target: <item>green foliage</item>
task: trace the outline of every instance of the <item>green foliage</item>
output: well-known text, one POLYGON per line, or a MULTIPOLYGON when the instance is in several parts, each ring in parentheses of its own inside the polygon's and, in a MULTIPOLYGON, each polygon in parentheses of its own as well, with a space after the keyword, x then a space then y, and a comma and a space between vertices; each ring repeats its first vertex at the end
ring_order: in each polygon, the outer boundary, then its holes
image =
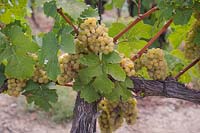
POLYGON ((32 103, 33 102, 40 107, 47 111, 51 108, 51 106, 50 102, 56 103, 55 102, 57 101, 57 97, 56 90, 54 89, 49 89, 48 85, 45 84, 43 85, 38 84, 31 81, 30 80, 27 84, 26 88, 23 90, 26 91, 22 94, 26 96, 28 103, 32 103))
POLYGON ((43 44, 41 50, 39 60, 40 58, 40 63, 43 64, 45 63, 46 64, 46 68, 48 76, 51 80, 56 80, 57 76, 60 72, 58 61, 57 52, 58 54, 58 42, 54 33, 52 32, 50 32, 46 34, 43 38, 43 44))
POLYGON ((5 75, 4 74, 4 66, 2 65, 0 65, 0 85, 1 87, 6 79, 5 75))

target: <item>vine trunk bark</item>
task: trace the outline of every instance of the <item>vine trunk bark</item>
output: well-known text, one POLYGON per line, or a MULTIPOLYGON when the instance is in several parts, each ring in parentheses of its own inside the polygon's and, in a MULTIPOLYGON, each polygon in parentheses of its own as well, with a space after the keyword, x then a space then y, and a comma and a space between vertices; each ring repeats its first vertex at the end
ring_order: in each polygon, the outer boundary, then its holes
POLYGON ((81 98, 80 97, 80 93, 78 93, 76 100, 74 111, 74 116, 71 131, 71 133, 92 133, 96 132, 96 127, 97 111, 97 102, 89 103, 88 103, 81 98))

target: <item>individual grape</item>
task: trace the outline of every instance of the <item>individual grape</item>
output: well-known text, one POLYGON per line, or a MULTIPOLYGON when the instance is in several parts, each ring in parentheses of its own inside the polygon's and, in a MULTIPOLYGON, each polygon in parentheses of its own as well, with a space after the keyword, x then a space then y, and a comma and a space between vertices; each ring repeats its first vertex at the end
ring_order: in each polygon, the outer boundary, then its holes
POLYGON ((8 83, 8 87, 7 94, 11 96, 15 96, 15 97, 19 96, 19 95, 23 88, 24 87, 26 86, 26 80, 22 80, 13 78, 8 78, 7 83, 8 83))
POLYGON ((104 24, 98 25, 97 24, 97 19, 95 18, 88 18, 80 25, 79 36, 78 34, 77 39, 75 42, 77 47, 77 51, 80 52, 86 52, 91 51, 97 54, 100 53, 108 54, 109 53, 113 51, 114 47, 113 39, 112 38, 108 36, 107 31, 108 33, 108 29, 107 29, 104 24))
POLYGON ((138 113, 137 108, 137 102, 135 98, 131 98, 126 101, 121 103, 120 105, 122 109, 123 113, 123 115, 128 125, 133 125, 135 122, 137 118, 137 111, 138 113))
POLYGON ((127 76, 131 77, 129 76, 134 76, 136 74, 135 71, 133 60, 132 62, 130 58, 125 58, 124 56, 121 60, 120 64, 122 68, 123 68, 127 75, 127 76))
POLYGON ((146 67, 148 71, 149 76, 153 79, 158 80, 164 80, 167 76, 167 64, 165 60, 163 50, 159 48, 151 48, 153 49, 149 49, 146 54, 145 52, 141 57, 140 60, 142 64, 142 66, 146 67))
POLYGON ((66 85, 65 84, 72 81, 76 76, 78 72, 78 71, 81 67, 81 65, 78 60, 79 60, 79 58, 83 55, 79 54, 63 54, 63 55, 59 57, 59 61, 60 65, 61 73, 57 78, 58 84, 62 85, 66 85))

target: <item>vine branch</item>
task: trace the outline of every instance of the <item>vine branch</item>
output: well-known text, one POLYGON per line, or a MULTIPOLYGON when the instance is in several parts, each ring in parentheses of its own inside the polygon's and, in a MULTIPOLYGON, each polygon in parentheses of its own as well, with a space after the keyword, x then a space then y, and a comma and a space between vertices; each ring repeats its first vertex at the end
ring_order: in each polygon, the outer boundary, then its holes
POLYGON ((175 77, 176 80, 188 70, 200 61, 200 57, 196 59, 182 70, 178 73, 175 77))
POLYGON ((164 32, 165 32, 170 25, 173 21, 173 19, 170 19, 163 27, 149 42, 135 55, 132 57, 131 58, 132 61, 134 61, 138 58, 142 56, 141 55, 145 52, 147 48, 153 44, 153 41, 154 43, 156 39, 164 32))
POLYGON ((169 98, 175 98, 184 100, 199 104, 200 104, 200 91, 198 90, 190 89, 185 86, 185 85, 180 83, 175 80, 173 80, 169 79, 164 81, 154 80, 147 80, 140 78, 135 77, 131 77, 132 80, 134 84, 134 88, 132 88, 132 91, 136 93, 141 92, 141 91, 144 93, 144 97, 151 96, 163 96, 169 98))
POLYGON ((75 33, 78 34, 78 29, 76 27, 67 16, 63 13, 62 8, 58 8, 60 9, 57 9, 57 11, 64 19, 67 23, 73 27, 75 33))
POLYGON ((152 8, 148 11, 142 15, 138 16, 135 20, 124 29, 113 38, 113 42, 117 42, 117 40, 127 32, 135 25, 142 20, 147 17, 154 12, 158 10, 158 7, 154 7, 152 8))

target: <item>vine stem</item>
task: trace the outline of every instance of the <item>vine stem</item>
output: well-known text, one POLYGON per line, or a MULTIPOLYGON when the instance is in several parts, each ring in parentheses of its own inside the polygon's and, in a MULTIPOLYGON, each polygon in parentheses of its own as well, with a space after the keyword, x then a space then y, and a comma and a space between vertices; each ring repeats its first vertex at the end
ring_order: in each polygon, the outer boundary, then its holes
POLYGON ((130 24, 124 29, 113 38, 113 42, 117 42, 117 40, 127 32, 135 25, 146 17, 147 17, 154 12, 158 10, 158 7, 154 7, 150 9, 150 10, 143 14, 139 16, 130 24))
POLYGON ((200 60, 200 57, 196 59, 187 66, 176 75, 175 78, 176 80, 187 71, 192 67, 197 64, 200 60))
POLYGON ((78 34, 78 29, 76 27, 67 16, 63 13, 62 8, 58 8, 60 9, 57 9, 57 12, 64 18, 67 23, 73 27, 74 31, 74 32, 78 34))
POLYGON ((138 16, 140 16, 141 10, 141 0, 138 0, 138 16))
POLYGON ((99 20, 99 24, 101 24, 102 18, 102 14, 101 16, 102 12, 102 0, 99 0, 98 3, 98 8, 99 20))
POLYGON ((141 55, 145 52, 147 48, 153 44, 153 41, 154 43, 156 39, 164 32, 165 32, 170 25, 173 21, 173 19, 172 19, 168 20, 168 21, 162 28, 149 42, 135 55, 131 57, 131 60, 134 61, 138 58, 142 56, 141 55))

